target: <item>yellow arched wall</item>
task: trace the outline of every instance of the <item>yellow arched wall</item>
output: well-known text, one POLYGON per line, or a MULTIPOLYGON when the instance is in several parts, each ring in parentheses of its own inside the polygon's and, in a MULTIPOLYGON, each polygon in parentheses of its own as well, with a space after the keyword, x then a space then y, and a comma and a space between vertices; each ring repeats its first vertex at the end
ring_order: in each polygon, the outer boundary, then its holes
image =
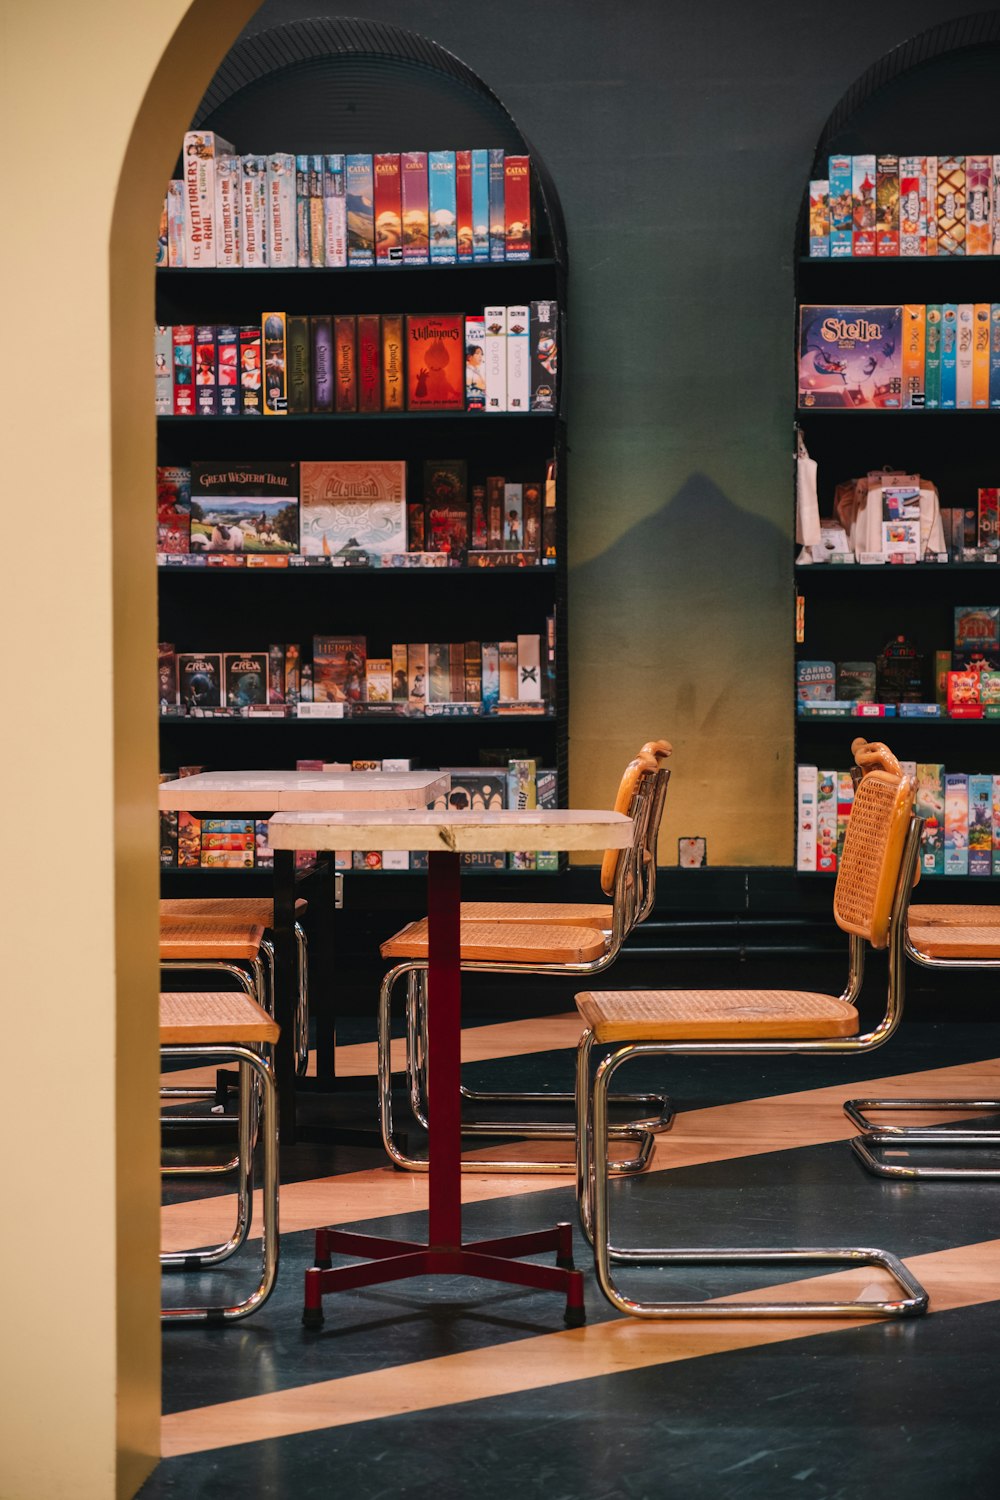
POLYGON ((152 262, 161 197, 184 131, 221 57, 256 8, 256 0, 166 0, 139 7, 127 0, 49 0, 3 8, 1 105, 4 148, 2 394, 4 507, 9 539, 0 598, 0 636, 6 661, 0 783, 3 799, 4 1077, 0 1095, 0 1136, 5 1144, 0 1281, 5 1294, 0 1360, 0 1495, 9 1500, 95 1500, 133 1495, 159 1454, 158 1183, 156 1008, 156 706, 152 667, 156 637, 153 479, 155 454, 148 348, 154 312, 152 262))

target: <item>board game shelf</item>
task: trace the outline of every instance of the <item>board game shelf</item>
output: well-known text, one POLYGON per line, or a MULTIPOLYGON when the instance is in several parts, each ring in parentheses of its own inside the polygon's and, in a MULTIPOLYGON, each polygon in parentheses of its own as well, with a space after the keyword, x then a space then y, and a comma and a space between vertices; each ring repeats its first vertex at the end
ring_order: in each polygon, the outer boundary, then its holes
MULTIPOLYGON (((365 637, 368 657, 389 658, 391 643, 539 639, 547 713, 484 715, 357 712, 340 717, 164 715, 160 722, 161 764, 167 774, 196 761, 208 769, 293 767, 297 760, 411 760, 415 768, 446 765, 495 769, 500 758, 531 760, 555 777, 559 806, 569 805, 566 522, 567 440, 560 379, 550 411, 423 410, 296 412, 261 416, 161 415, 157 422, 160 466, 321 465, 374 462, 400 465, 406 502, 424 501, 427 466, 466 465, 468 492, 497 476, 514 486, 536 484, 555 509, 555 554, 530 565, 392 566, 161 564, 158 568, 160 639, 181 654, 268 651, 271 642, 298 643, 306 662, 314 638, 365 637), (503 574, 509 583, 478 587, 482 573, 503 574), (207 574, 227 580, 218 587, 200 582, 207 574)), ((267 310, 279 309, 288 317, 482 317, 485 307, 551 302, 557 310, 556 346, 564 349, 568 260, 561 207, 548 171, 497 97, 459 61, 422 40, 420 67, 409 62, 409 33, 365 22, 291 22, 247 39, 222 63, 191 128, 215 133, 241 151, 372 153, 436 146, 497 148, 532 160, 531 258, 451 264, 252 268, 157 267, 156 316, 160 326, 260 327, 267 310), (404 100, 407 106, 393 127, 386 121, 404 100)), ((200 873, 248 878, 251 873, 164 869, 165 893, 174 878, 200 873)), ((409 508, 400 552, 412 542, 409 508)), ((357 879, 359 900, 376 882, 357 879)))

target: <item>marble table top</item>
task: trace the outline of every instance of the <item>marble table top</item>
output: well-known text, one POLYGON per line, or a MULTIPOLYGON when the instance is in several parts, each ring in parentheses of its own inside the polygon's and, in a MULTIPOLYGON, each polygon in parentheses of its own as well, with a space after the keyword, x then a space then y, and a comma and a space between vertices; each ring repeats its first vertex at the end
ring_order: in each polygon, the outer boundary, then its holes
POLYGON ((436 852, 546 850, 592 850, 629 847, 634 826, 629 816, 604 810, 460 811, 378 811, 280 812, 269 820, 269 843, 273 849, 411 850, 436 852))
POLYGON ((159 785, 159 808, 167 810, 255 813, 319 811, 330 809, 359 810, 378 808, 397 810, 422 809, 450 789, 450 775, 436 771, 402 772, 238 771, 210 771, 164 783, 159 785))

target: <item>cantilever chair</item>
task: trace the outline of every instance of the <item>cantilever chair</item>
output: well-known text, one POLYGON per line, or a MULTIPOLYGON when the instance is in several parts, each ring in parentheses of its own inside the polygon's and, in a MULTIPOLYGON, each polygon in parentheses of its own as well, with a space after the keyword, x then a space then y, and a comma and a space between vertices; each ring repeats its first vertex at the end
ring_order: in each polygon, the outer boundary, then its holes
POLYGON ((191 1322, 226 1323, 244 1318, 261 1306, 270 1294, 277 1276, 279 1249, 278 1212, 278 1107, 273 1072, 273 1048, 280 1031, 273 1019, 245 992, 162 993, 160 997, 160 1045, 162 1059, 190 1062, 222 1061, 237 1064, 239 1083, 239 1126, 237 1208, 236 1226, 227 1240, 211 1248, 160 1254, 163 1270, 186 1271, 209 1269, 229 1259, 246 1241, 252 1214, 254 1146, 259 1133, 263 1147, 261 1276, 255 1289, 240 1302, 226 1305, 163 1307, 160 1318, 164 1323, 191 1322))
MULTIPOLYGON (((630 848, 606 852, 601 871, 602 890, 612 898, 609 906, 583 908, 595 912, 598 925, 583 925, 566 903, 548 909, 548 919, 519 918, 528 903, 490 904, 491 915, 468 919, 468 911, 482 903, 462 903, 461 959, 462 971, 588 977, 610 966, 630 931, 651 912, 655 896, 656 842, 670 772, 660 765, 671 752, 666 741, 650 742, 625 768, 614 809, 632 816, 635 827, 630 848), (499 920, 494 913, 501 909, 516 913, 514 920, 499 920)), ((386 1151, 397 1166, 416 1171, 426 1170, 426 1161, 406 1155, 395 1138, 392 1114, 390 1047, 390 1025, 393 990, 399 979, 407 979, 407 1077, 410 1109, 418 1124, 425 1126, 425 1031, 428 936, 426 918, 408 925, 381 946, 382 957, 400 960, 382 979, 379 1009, 379 1101, 382 1136, 386 1151)), ((653 1108, 654 1114, 613 1128, 614 1139, 635 1142, 636 1156, 613 1163, 616 1171, 640 1170, 652 1149, 652 1132, 668 1128, 671 1116, 667 1102, 658 1096, 634 1095, 617 1098, 616 1102, 653 1108)), ((511 1119, 463 1125, 466 1135, 572 1141, 576 1125, 511 1119)), ((464 1162, 463 1170, 479 1172, 573 1172, 574 1162, 516 1158, 464 1162)), ((571 1103, 575 1096, 565 1093, 478 1094, 463 1088, 463 1097, 478 1102, 537 1104, 571 1103)))
POLYGON ((912 817, 913 785, 907 777, 873 770, 858 788, 836 884, 833 918, 849 936, 849 974, 841 996, 796 991, 674 990, 581 993, 576 1000, 587 1027, 578 1050, 578 1182, 582 1223, 593 1241, 598 1282, 606 1297, 621 1311, 647 1318, 697 1318, 759 1316, 909 1316, 926 1310, 927 1295, 903 1264, 889 1252, 867 1248, 624 1248, 611 1243, 607 1158, 609 1085, 620 1066, 633 1059, 683 1054, 768 1056, 778 1054, 855 1055, 884 1045, 900 1023, 904 999, 906 911, 919 847, 919 823, 912 817), (895 1297, 783 1302, 764 1300, 640 1301, 619 1289, 613 1265, 772 1265, 799 1263, 879 1266, 894 1279, 899 1290, 895 1297), (861 993, 866 946, 889 949, 888 998, 884 1015, 872 1030, 862 1033, 855 1003, 861 993), (591 1059, 596 1045, 604 1054, 591 1081, 591 1059))
MULTIPOLYGON (((927 1147, 946 1148, 967 1147, 1000 1150, 1000 1124, 970 1123, 962 1129, 943 1125, 898 1125, 874 1122, 870 1112, 899 1111, 945 1115, 956 1112, 984 1115, 1000 1113, 1000 1099, 866 1098, 845 1101, 845 1114, 862 1132, 850 1144, 869 1172, 882 1177, 915 1180, 986 1180, 1000 1178, 1000 1166, 919 1165, 912 1159, 911 1148, 927 1147), (907 1161, 888 1161, 882 1153, 887 1150, 905 1151, 907 1161)), ((921 966, 936 971, 1000 970, 1000 906, 977 904, 911 904, 905 940, 906 956, 921 966)), ((886 768, 899 763, 884 743, 858 740, 852 746, 857 766, 865 776, 873 768, 886 768)))

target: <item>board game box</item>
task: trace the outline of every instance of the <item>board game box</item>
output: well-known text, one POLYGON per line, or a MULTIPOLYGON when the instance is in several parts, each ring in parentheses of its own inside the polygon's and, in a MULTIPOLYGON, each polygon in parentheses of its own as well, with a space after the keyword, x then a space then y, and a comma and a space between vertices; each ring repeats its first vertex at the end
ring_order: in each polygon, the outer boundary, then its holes
POLYGON ((325 265, 329 267, 344 267, 347 262, 347 217, 345 159, 344 154, 326 154, 323 158, 324 252, 325 265))
POLYGON ((803 305, 800 310, 799 351, 799 406, 806 408, 849 408, 894 409, 902 406, 901 306, 886 305, 845 307, 803 305))
POLYGON ((401 216, 401 180, 400 157, 399 153, 378 153, 373 158, 374 190, 374 227, 376 264, 380 266, 403 263, 401 216))
POLYGON ((192 464, 191 552, 226 554, 259 553, 286 554, 298 551, 299 518, 298 491, 299 466, 295 462, 266 460, 247 466, 200 460, 192 464))
POLYGON ((223 652, 223 676, 225 703, 227 707, 243 710, 253 705, 265 705, 268 699, 269 661, 267 652, 223 652))
POLYGON ((465 371, 464 318, 463 314, 413 315, 407 314, 406 320, 407 364, 407 405, 409 410, 465 410, 465 371))
POLYGON ((406 462, 383 460, 359 461, 304 461, 299 466, 301 490, 300 517, 300 550, 304 555, 345 556, 350 553, 356 566, 360 561, 359 550, 369 559, 406 550, 406 462))
POLYGON ((401 153, 402 258, 406 265, 421 265, 429 263, 430 253, 427 158, 427 152, 418 151, 401 153))
POLYGON ((373 162, 371 154, 360 153, 346 155, 347 264, 351 266, 372 266, 375 262, 375 246, 373 162))
POLYGON ((188 709, 218 708, 222 706, 222 666, 221 655, 217 653, 177 653, 177 668, 178 694, 181 703, 188 709))
POLYGON ((318 703, 327 702, 364 702, 366 657, 366 638, 362 636, 339 637, 315 636, 313 640, 313 701, 318 703))

